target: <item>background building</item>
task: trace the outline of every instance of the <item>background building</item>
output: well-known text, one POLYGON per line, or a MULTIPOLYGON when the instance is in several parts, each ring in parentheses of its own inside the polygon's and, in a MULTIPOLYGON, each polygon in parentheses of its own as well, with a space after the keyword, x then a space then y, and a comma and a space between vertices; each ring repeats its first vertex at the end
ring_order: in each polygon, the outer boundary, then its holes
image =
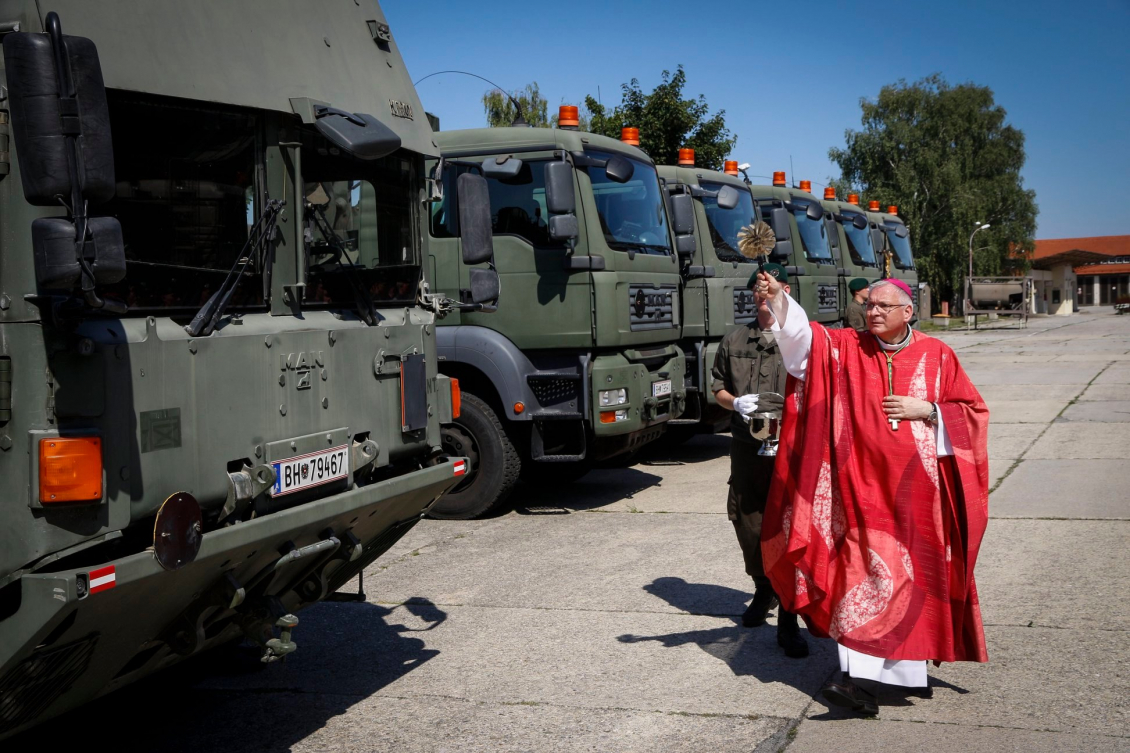
POLYGON ((1068 315, 1081 306, 1112 305, 1121 297, 1130 297, 1130 235, 1038 240, 1030 258, 1032 269, 1030 276, 1033 282, 1032 313, 1068 315))

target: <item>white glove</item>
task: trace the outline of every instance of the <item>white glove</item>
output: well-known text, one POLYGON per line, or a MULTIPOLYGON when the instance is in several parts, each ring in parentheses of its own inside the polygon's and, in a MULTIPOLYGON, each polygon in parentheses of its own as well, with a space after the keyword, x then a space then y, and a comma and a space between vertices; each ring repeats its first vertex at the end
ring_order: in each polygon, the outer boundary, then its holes
POLYGON ((750 394, 735 398, 734 403, 734 410, 743 416, 748 418, 752 414, 756 412, 758 406, 759 396, 756 394, 750 394))

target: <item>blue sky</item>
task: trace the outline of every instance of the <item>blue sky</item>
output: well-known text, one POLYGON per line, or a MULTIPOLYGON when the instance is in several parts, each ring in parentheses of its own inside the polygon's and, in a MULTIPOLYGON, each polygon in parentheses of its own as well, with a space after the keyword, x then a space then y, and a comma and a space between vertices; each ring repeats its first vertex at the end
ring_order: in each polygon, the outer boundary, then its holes
MULTIPOLYGON (((575 0, 571 3, 383 0, 382 6, 414 80, 439 70, 460 69, 476 73, 514 90, 536 79, 552 110, 560 103, 580 104, 584 94, 599 92, 604 105, 619 103, 621 84, 637 77, 646 91, 659 82, 661 71, 682 63, 687 71, 686 95, 704 94, 712 109, 725 109, 728 128, 740 136, 733 157, 752 164, 751 173, 766 175, 795 166, 795 178, 822 184, 839 171, 827 158, 828 147, 844 145, 844 129, 860 127, 859 98, 874 98, 883 84, 940 72, 952 83, 970 82, 990 86, 1011 123, 1026 133, 1025 186, 1036 190, 1039 209, 1037 239, 1130 233, 1130 216, 1122 195, 1130 186, 1130 4, 1117 0, 1069 3, 1031 2, 862 3, 652 2, 575 0), (867 8, 888 8, 882 15, 867 8)), ((440 116, 443 130, 485 126, 480 96, 490 87, 466 76, 443 75, 419 84, 424 107, 440 116)))

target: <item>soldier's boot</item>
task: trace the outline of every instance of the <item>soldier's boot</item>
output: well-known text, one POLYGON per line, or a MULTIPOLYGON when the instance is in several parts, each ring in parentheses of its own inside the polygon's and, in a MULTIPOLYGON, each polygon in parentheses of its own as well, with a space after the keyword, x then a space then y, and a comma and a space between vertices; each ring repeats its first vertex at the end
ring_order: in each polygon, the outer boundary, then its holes
POLYGON ((742 624, 746 627, 757 627, 764 623, 770 610, 778 605, 779 601, 769 582, 768 577, 759 578, 754 577, 756 587, 755 594, 752 601, 742 615, 742 624))
POLYGON ((809 654, 809 649, 806 640, 800 633, 797 614, 785 612, 782 608, 778 614, 777 639, 778 645, 782 647, 786 656, 792 658, 806 658, 809 654))

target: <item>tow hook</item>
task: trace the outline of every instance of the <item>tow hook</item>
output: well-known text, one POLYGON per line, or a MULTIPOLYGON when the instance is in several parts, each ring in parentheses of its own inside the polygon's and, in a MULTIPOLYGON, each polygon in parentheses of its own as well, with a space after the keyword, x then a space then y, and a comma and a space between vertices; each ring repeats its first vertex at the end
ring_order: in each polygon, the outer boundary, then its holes
POLYGON ((673 396, 673 416, 678 417, 684 412, 686 403, 686 395, 682 392, 676 392, 673 396))
POLYGON ((278 660, 295 651, 298 647, 291 639, 291 634, 294 628, 298 626, 299 620, 295 615, 287 613, 278 619, 274 625, 280 629, 279 637, 269 639, 265 645, 265 651, 260 661, 264 663, 270 663, 278 660))
POLYGON ((643 402, 643 410, 642 412, 644 420, 650 421, 657 417, 658 413, 658 400, 653 397, 646 397, 643 402))

